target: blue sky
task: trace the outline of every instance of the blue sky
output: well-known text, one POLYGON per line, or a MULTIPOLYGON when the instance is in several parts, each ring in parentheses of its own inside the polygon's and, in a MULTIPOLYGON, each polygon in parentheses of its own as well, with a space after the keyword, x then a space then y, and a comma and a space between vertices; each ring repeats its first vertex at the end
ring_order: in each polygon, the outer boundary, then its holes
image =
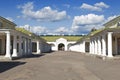
POLYGON ((115 0, 0 0, 0 16, 4 17, 12 21, 17 24, 18 27, 23 27, 35 33, 40 34, 51 34, 55 35, 64 34, 87 34, 93 27, 97 28, 101 28, 104 23, 112 19, 120 14, 120 10, 119 5, 120 1, 119 0, 113 1, 115 0))

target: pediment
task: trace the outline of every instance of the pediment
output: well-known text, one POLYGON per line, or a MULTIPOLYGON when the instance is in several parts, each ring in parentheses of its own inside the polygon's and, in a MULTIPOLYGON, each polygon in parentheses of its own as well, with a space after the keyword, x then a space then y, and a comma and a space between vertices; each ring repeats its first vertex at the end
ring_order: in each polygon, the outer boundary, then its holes
POLYGON ((63 41, 67 41, 67 40, 63 38, 60 38, 56 40, 56 42, 63 41))

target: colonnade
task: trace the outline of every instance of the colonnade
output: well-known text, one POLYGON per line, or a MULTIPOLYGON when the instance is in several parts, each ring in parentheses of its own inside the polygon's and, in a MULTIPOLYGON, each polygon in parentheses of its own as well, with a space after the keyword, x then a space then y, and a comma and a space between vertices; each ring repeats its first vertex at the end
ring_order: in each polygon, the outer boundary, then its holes
POLYGON ((6 34, 6 52, 5 57, 7 57, 11 59, 13 57, 17 57, 26 56, 32 54, 31 47, 31 39, 28 38, 23 36, 14 34, 13 36, 9 31, 4 33, 6 34), (11 34, 13 37, 13 45, 12 44, 11 46, 11 42, 11 34), (13 46, 13 51, 12 50, 13 54, 12 52, 11 54, 12 45, 13 46), (20 38, 17 38, 18 37, 20 38), (19 45, 19 46, 18 47, 18 45, 19 45))
POLYGON ((114 32, 107 32, 107 34, 102 35, 95 37, 91 38, 90 43, 90 53, 93 54, 101 55, 102 56, 113 57, 112 48, 112 33, 114 32))
MULTIPOLYGON (((32 42, 36 44, 36 52, 34 52, 32 53, 39 54, 43 52, 50 52, 51 50, 51 46, 45 42, 43 41, 37 40, 35 40, 32 42)), ((34 48, 34 47, 33 46, 33 48, 34 48)))

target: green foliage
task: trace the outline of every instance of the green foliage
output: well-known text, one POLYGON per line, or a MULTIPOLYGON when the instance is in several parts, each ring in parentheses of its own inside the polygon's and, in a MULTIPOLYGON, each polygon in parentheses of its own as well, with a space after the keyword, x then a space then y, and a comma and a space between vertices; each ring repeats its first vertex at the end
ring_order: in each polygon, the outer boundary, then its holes
POLYGON ((24 29, 25 28, 16 28, 16 30, 28 35, 31 35, 33 33, 29 31, 24 29))

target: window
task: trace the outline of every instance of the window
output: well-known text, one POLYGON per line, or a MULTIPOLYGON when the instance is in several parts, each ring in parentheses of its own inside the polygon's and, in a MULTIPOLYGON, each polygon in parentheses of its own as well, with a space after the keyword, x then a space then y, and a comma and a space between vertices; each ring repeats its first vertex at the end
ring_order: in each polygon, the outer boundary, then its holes
POLYGON ((118 22, 117 26, 119 27, 120 26, 120 22, 118 22))
POLYGON ((2 22, 0 22, 0 27, 2 27, 2 22))

